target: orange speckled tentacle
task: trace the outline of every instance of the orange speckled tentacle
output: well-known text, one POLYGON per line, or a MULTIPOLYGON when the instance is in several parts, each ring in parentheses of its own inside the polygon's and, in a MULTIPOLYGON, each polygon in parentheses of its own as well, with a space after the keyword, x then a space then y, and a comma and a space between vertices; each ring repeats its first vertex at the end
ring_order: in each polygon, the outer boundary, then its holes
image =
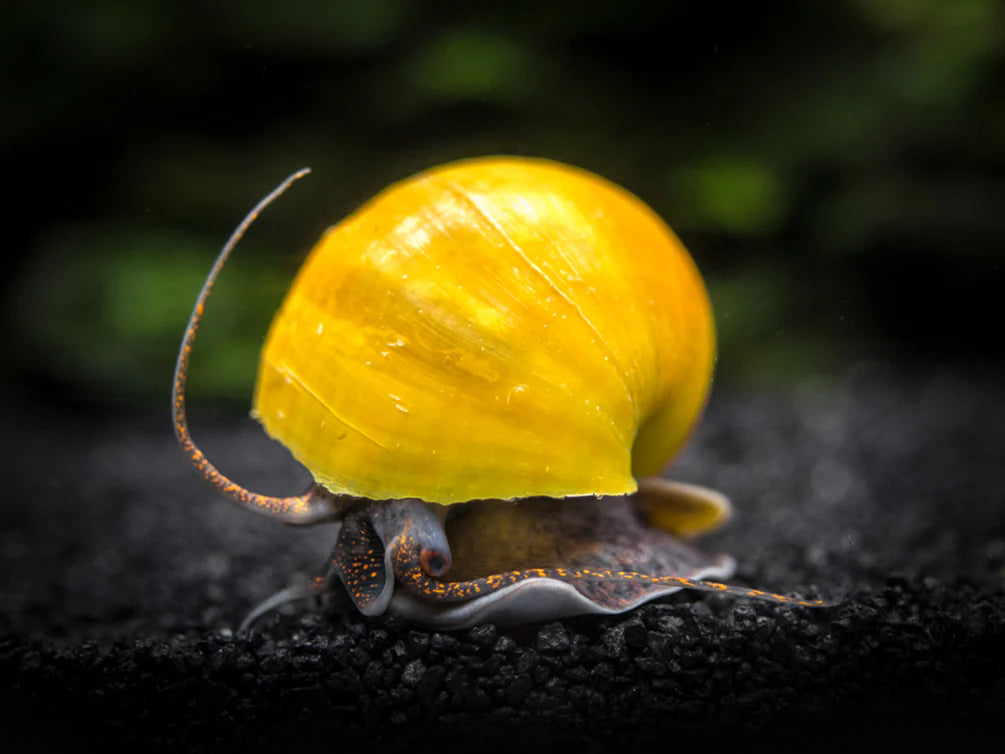
POLYGON ((635 572, 582 568, 539 568, 509 571, 467 581, 457 582, 443 581, 429 577, 421 567, 418 545, 406 527, 393 553, 395 573, 398 579, 407 589, 423 597, 444 602, 463 602, 483 596, 518 582, 534 578, 551 579, 572 583, 579 581, 624 581, 675 586, 690 589, 716 592, 803 607, 829 607, 828 603, 818 600, 802 600, 783 595, 710 581, 694 580, 682 577, 653 575, 635 572))
POLYGON ((333 513, 330 499, 313 487, 305 494, 288 497, 272 497, 251 492, 219 472, 192 440, 187 424, 185 392, 192 346, 195 340, 207 300, 219 273, 234 247, 263 209, 282 193, 295 181, 308 173, 309 169, 305 168, 291 175, 253 208, 237 227, 219 254, 198 296, 188 323, 176 363, 173 385, 173 422, 178 442, 200 475, 219 492, 239 505, 288 523, 306 525, 331 519, 333 513))

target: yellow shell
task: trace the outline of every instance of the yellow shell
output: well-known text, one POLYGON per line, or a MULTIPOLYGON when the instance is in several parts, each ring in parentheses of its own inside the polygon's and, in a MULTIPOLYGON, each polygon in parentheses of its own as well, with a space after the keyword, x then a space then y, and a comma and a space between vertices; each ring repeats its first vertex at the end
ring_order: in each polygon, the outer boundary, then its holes
POLYGON ((270 435, 281 442, 330 491, 374 499, 411 497, 443 503, 489 498, 628 494, 636 490, 635 476, 656 474, 682 444, 705 404, 714 360, 714 329, 707 292, 691 257, 667 226, 638 198, 596 175, 551 161, 504 157, 470 160, 433 169, 391 186, 323 236, 306 260, 274 321, 262 352, 253 411, 270 435))

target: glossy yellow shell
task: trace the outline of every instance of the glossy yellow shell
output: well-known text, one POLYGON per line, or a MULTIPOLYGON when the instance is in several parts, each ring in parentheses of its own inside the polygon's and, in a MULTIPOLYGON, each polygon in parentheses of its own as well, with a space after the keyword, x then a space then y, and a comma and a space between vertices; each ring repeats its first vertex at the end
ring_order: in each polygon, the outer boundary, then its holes
POLYGON ((705 404, 714 360, 714 329, 707 292, 691 257, 667 226, 638 198, 596 175, 555 162, 518 158, 484 158, 438 167, 392 186, 324 234, 301 269, 271 327, 261 357, 253 411, 270 435, 280 441, 330 491, 375 499, 412 497, 443 503, 489 498, 626 494, 636 490, 635 477, 657 473, 682 444, 705 404))

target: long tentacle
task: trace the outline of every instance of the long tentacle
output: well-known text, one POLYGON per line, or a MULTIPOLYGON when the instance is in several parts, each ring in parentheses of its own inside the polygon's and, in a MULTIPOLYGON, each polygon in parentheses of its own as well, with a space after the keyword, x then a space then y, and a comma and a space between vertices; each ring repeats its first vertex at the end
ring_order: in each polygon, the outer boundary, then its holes
POLYGON ((281 606, 292 602, 304 600, 324 595, 333 591, 325 577, 316 577, 307 582, 290 586, 278 591, 256 605, 244 618, 238 627, 238 631, 245 631, 263 615, 281 606))
POLYGON ((538 568, 508 571, 466 581, 450 582, 429 577, 422 568, 419 554, 420 548, 406 526, 392 553, 396 576, 404 587, 420 595, 444 602, 462 602, 486 595, 517 582, 535 578, 552 579, 573 583, 580 581, 618 581, 677 586, 683 588, 721 593, 804 607, 829 607, 829 603, 819 600, 802 600, 784 595, 711 581, 695 580, 677 576, 661 576, 628 571, 582 568, 538 568))
POLYGON ((231 252, 251 224, 263 210, 295 181, 308 173, 309 169, 305 168, 291 175, 254 207, 236 228, 224 246, 211 269, 194 305, 177 358, 173 384, 173 422, 178 442, 199 474, 220 493, 240 506, 291 524, 308 525, 330 520, 336 515, 331 496, 314 486, 304 494, 288 497, 274 497, 251 492, 222 474, 205 456, 191 438, 187 422, 185 392, 192 347, 196 337, 206 303, 218 275, 231 252))

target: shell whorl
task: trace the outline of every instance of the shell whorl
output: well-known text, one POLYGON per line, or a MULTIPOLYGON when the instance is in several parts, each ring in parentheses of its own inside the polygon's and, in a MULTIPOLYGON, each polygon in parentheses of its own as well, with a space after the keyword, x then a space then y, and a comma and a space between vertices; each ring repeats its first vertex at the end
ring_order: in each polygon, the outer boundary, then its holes
POLYGON ((391 186, 323 236, 307 259, 274 320, 262 352, 253 410, 270 435, 281 441, 330 491, 375 499, 412 497, 443 503, 489 498, 626 494, 636 489, 634 477, 656 473, 682 444, 705 404, 714 358, 714 333, 708 296, 692 259, 666 225, 636 197, 595 175, 557 163, 532 159, 490 158, 446 165, 391 186))

